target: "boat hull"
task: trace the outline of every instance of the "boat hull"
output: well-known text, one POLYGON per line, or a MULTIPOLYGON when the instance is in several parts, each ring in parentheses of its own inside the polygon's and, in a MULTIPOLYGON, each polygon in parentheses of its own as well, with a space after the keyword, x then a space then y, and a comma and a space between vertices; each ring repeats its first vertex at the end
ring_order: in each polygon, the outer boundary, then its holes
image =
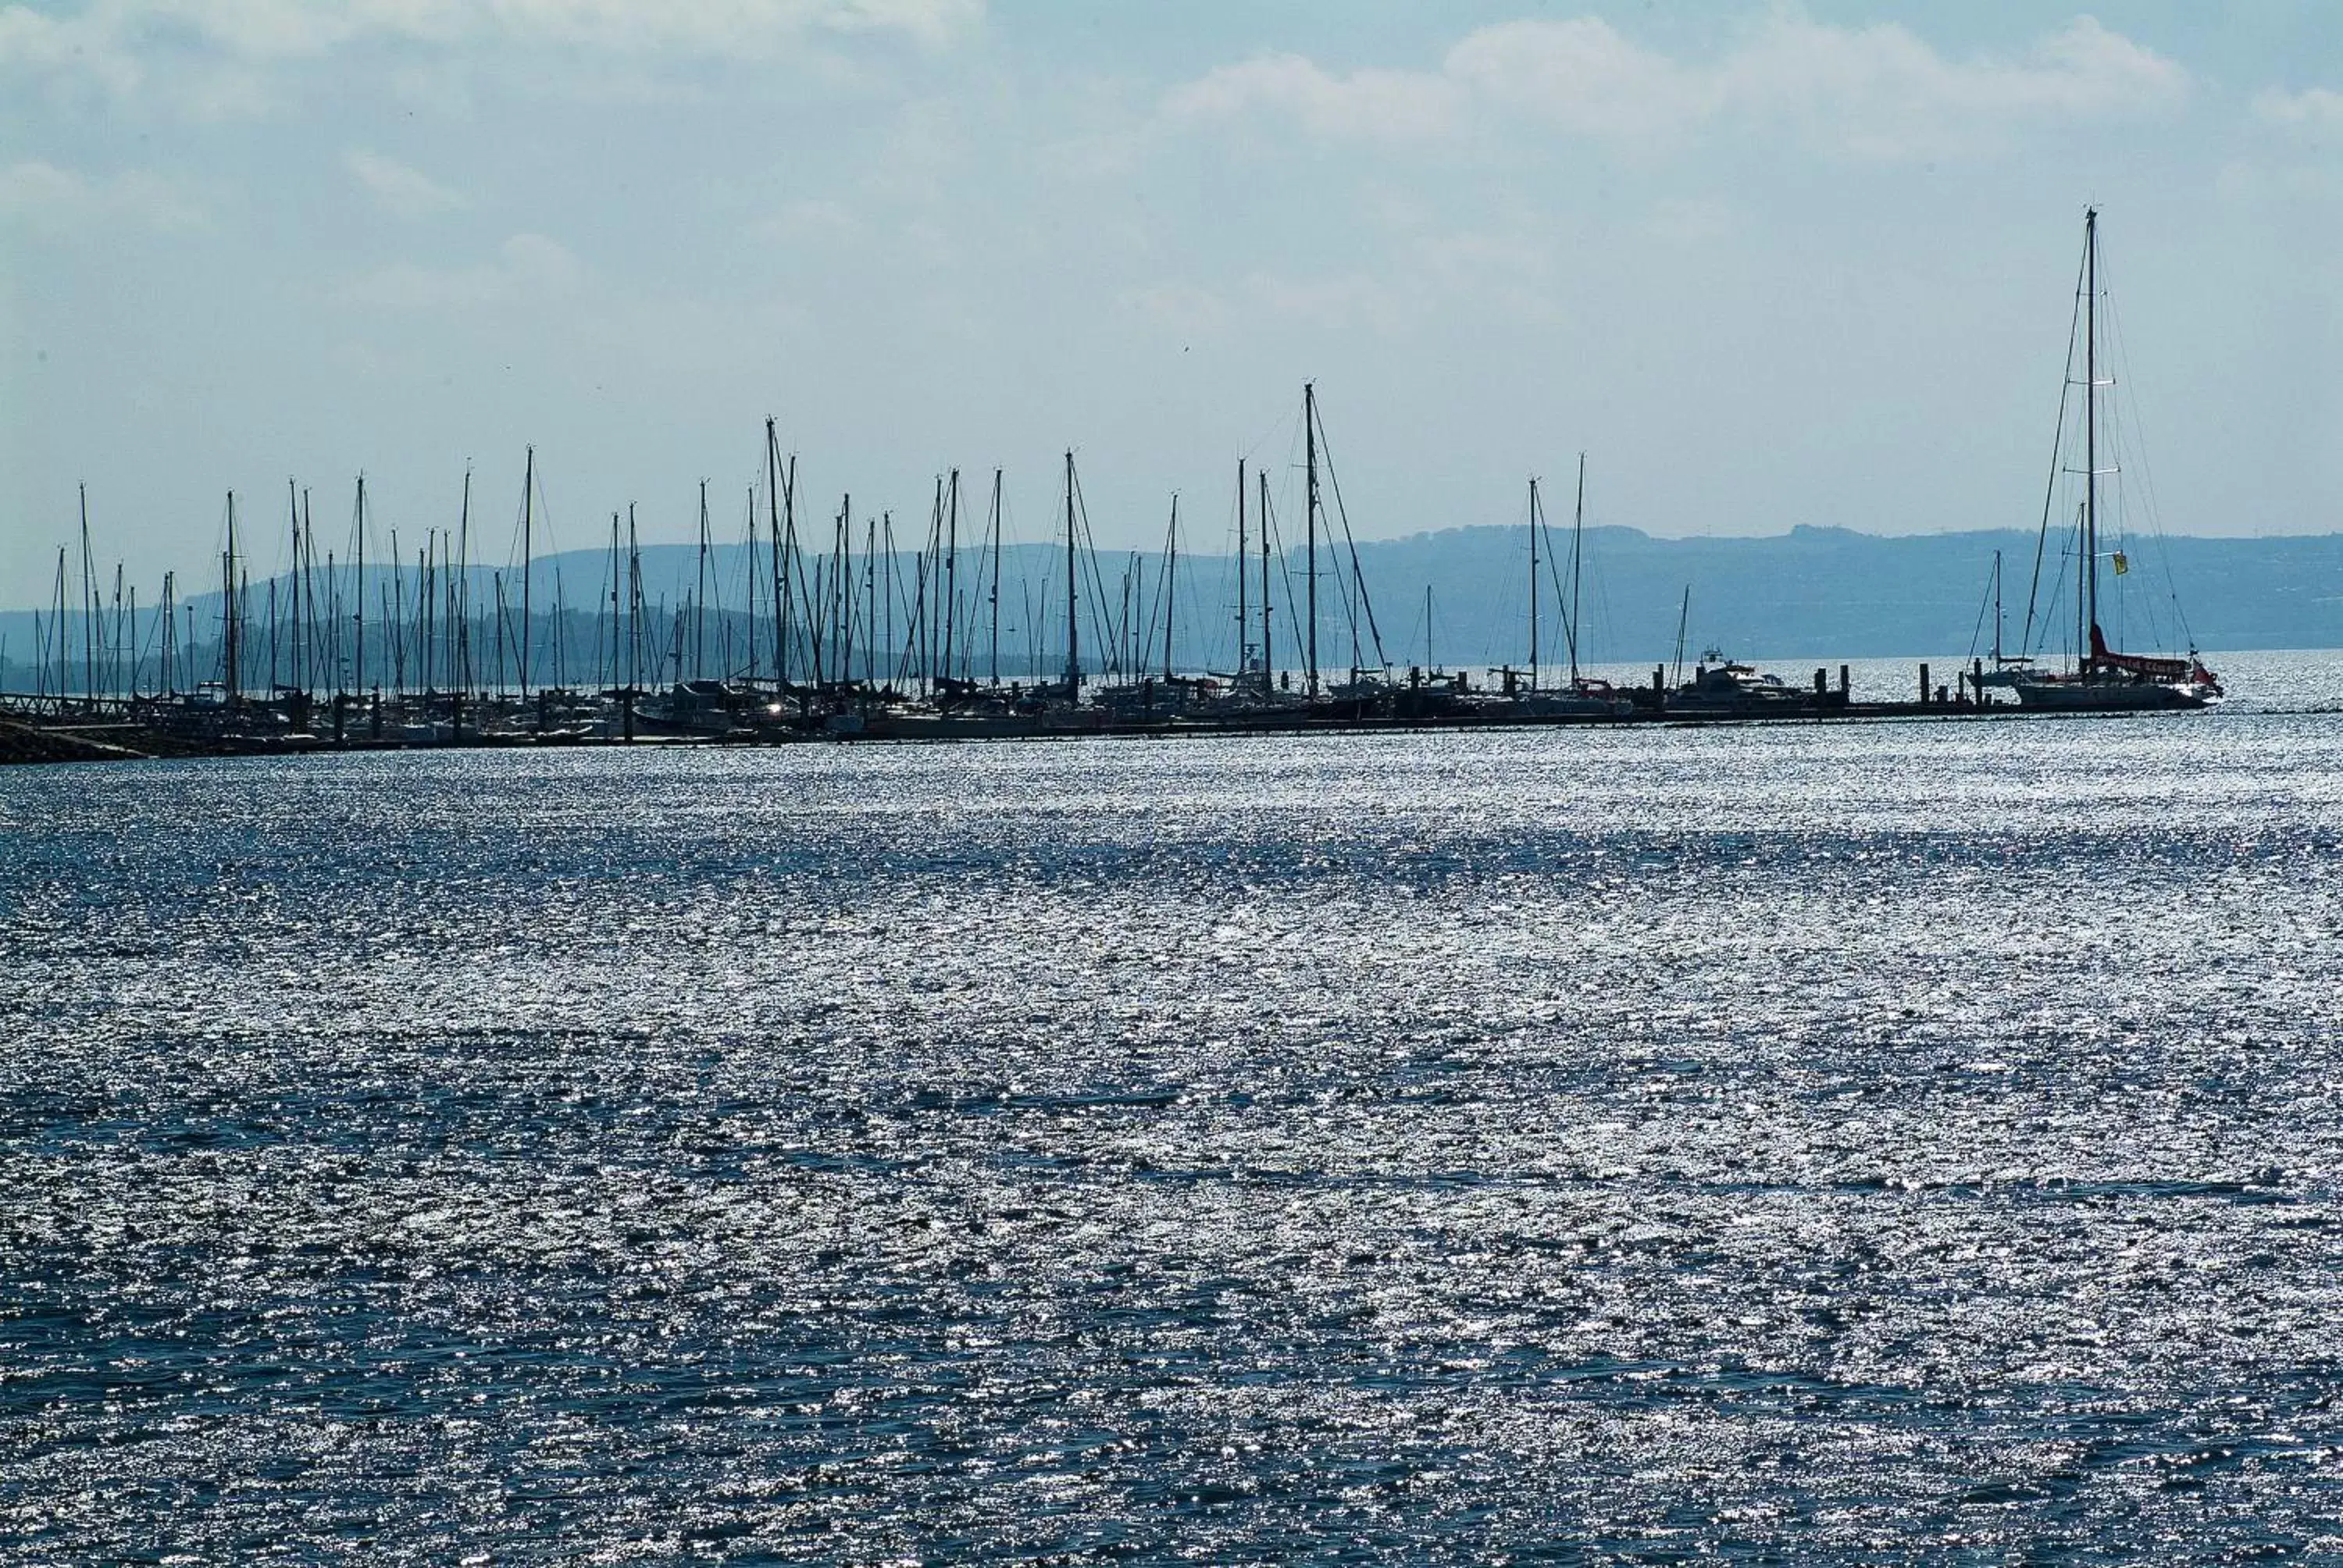
POLYGON ((2146 681, 2089 681, 2039 679, 2015 682, 2020 703, 2034 708, 2076 711, 2159 711, 2199 709, 2211 706, 2213 697, 2194 684, 2146 681))

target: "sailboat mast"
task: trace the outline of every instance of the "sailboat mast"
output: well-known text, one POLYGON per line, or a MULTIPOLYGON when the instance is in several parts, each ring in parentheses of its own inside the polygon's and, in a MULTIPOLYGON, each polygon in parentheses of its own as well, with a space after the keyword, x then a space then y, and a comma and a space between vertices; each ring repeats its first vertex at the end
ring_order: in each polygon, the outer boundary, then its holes
POLYGON ((1068 608, 1067 678, 1069 702, 1078 701, 1081 678, 1077 610, 1077 571, 1075 518, 1075 474, 1073 455, 1069 448, 1065 457, 1067 604, 1068 608))
POLYGON ((533 445, 526 449, 524 490, 523 557, 521 567, 521 621, 518 648, 520 693, 524 700, 528 696, 530 678, 531 565, 533 550, 533 445))
POLYGON ((1261 615, 1263 692, 1267 694, 1274 683, 1272 636, 1271 556, 1271 519, 1268 475, 1263 471, 1255 475, 1259 488, 1260 514, 1259 545, 1261 567, 1261 615))
POLYGON ((99 617, 95 608, 98 598, 98 591, 96 586, 86 508, 86 490, 85 484, 79 487, 80 522, 83 567, 82 621, 85 658, 85 678, 83 693, 85 699, 94 701, 96 696, 96 649, 99 617))
MULTIPOLYGON (((223 556, 224 623, 226 628, 224 673, 226 699, 232 703, 240 697, 240 674, 238 607, 236 600, 236 548, 234 491, 227 491, 226 547, 223 556)), ((60 585, 63 581, 63 554, 60 558, 60 585)))
POLYGON ((362 472, 357 478, 357 494, 356 507, 356 558, 355 666, 353 688, 362 693, 366 689, 365 597, 365 481, 362 472))
POLYGON ((1582 574, 1585 454, 1581 452, 1579 458, 1573 538, 1570 613, 1565 629, 1569 650, 1571 687, 1575 691, 1579 681, 1577 638, 1580 631, 1580 592, 1582 574))
POLYGON ((1529 682, 1531 689, 1535 690, 1538 683, 1539 645, 1539 556, 1538 549, 1540 528, 1539 480, 1534 475, 1529 481, 1529 534, 1530 554, 1529 580, 1529 682))
POLYGON ((1994 638, 1992 655, 1996 669, 2003 664, 2002 552, 1996 548, 1993 556, 1994 638))
POLYGON ((1176 588, 1178 498, 1176 492, 1172 500, 1165 579, 1164 677, 1168 685, 1173 676, 1173 630, 1176 605, 1176 588))
POLYGON ((1317 643, 1318 623, 1317 602, 1317 573, 1315 568, 1316 520, 1319 504, 1313 383, 1305 383, 1305 452, 1306 618, 1306 693, 1314 699, 1319 686, 1317 643))
POLYGON ((704 674, 704 629, 709 543, 707 497, 707 480, 703 478, 699 484, 699 544, 695 593, 693 602, 692 679, 700 678, 704 674))
POLYGON ((991 556, 989 594, 990 603, 990 679, 992 686, 999 686, 1000 590, 1002 470, 996 467, 992 488, 990 530, 991 534, 991 556))
POLYGON ((455 601, 451 629, 455 638, 456 651, 452 668, 458 689, 468 694, 472 689, 474 671, 471 614, 469 600, 468 504, 471 475, 468 467, 466 471, 458 538, 456 568, 449 587, 455 601))
POLYGON ((789 593, 789 562, 784 545, 780 512, 780 479, 775 420, 769 417, 767 421, 769 522, 772 550, 772 586, 774 597, 774 668, 777 694, 786 690, 789 593))
POLYGON ((1247 532, 1246 460, 1240 457, 1237 473, 1237 527, 1238 536, 1236 556, 1237 600, 1236 616, 1238 637, 1236 671, 1241 681, 1245 672, 1244 644, 1249 632, 1247 594, 1248 542, 1247 532))
POLYGON ((2084 610, 2085 622, 2078 646, 2079 667, 2087 674, 2093 667, 2097 632, 2097 592, 2096 419, 2097 380, 2096 370, 2096 324, 2097 275, 2096 208, 2089 208, 2086 216, 2086 267, 2087 286, 2085 345, 2086 359, 2086 481, 2083 552, 2086 586, 2084 610))

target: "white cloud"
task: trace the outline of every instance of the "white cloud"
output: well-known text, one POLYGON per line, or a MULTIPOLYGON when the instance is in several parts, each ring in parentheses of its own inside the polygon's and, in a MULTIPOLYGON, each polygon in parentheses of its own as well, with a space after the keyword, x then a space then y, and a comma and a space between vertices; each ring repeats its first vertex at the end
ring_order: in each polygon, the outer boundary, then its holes
POLYGON ((1434 70, 1372 69, 1336 75, 1297 55, 1269 55, 1219 68, 1165 95, 1165 115, 1180 122, 1285 122, 1314 139, 1422 145, 1526 124, 1627 146, 1664 147, 1701 133, 1786 133, 1825 155, 1867 160, 1916 159, 1992 151, 2019 126, 2161 112, 2186 98, 2189 79, 2179 65, 2083 16, 2016 57, 1949 58, 1901 25, 1832 26, 1790 10, 1774 13, 1716 60, 1686 62, 1636 44, 1598 17, 1499 23, 1464 35, 1434 70))
POLYGON ((2265 124, 2318 136, 2343 133, 2343 93, 2318 86, 2294 94, 2273 88, 2258 95, 2252 105, 2255 116, 2265 124))
POLYGON ((394 216, 412 219, 425 217, 465 205, 460 194, 399 161, 364 148, 352 148, 344 156, 347 168, 379 206, 394 216))
POLYGON ((892 36, 931 50, 949 46, 976 29, 984 16, 983 0, 94 0, 78 15, 57 17, 22 3, 0 5, 0 73, 55 83, 86 80, 115 95, 128 95, 153 77, 151 57, 168 53, 175 71, 190 55, 256 66, 308 58, 369 43, 427 49, 499 43, 635 57, 663 55, 765 59, 790 51, 813 35, 892 36))
POLYGON ((1309 135, 1324 140, 1415 142, 1449 134, 1455 128, 1463 99, 1457 84, 1443 76, 1395 70, 1364 70, 1337 76, 1299 55, 1272 55, 1217 68, 1201 79, 1174 89, 1166 98, 1165 108, 1176 119, 1203 122, 1231 120, 1261 111, 1289 118, 1309 135))
POLYGON ((2189 81, 2180 66, 2084 17, 2040 41, 2022 58, 1950 61, 1900 25, 1838 29, 1795 18, 1777 18, 1717 72, 1725 113, 1791 127, 1816 149, 1871 160, 1918 159, 1994 150, 2020 125, 2127 116, 2167 109, 2186 98, 2189 81))
POLYGON ((204 208, 186 186, 149 172, 135 171, 94 177, 35 158, 0 167, 0 219, 53 235, 116 221, 157 230, 173 231, 204 227, 209 220, 204 208))
POLYGON ((125 95, 138 87, 141 75, 135 61, 113 46, 110 24, 94 15, 56 17, 22 4, 0 7, 0 69, 32 76, 55 79, 90 77, 108 92, 125 95))
POLYGON ((583 267, 567 249, 546 236, 523 232, 508 238, 490 260, 451 267, 432 267, 411 263, 395 264, 347 280, 337 293, 341 303, 384 309, 436 313, 475 309, 519 298, 539 298, 568 289, 582 276, 583 267))
POLYGON ((1725 85, 1715 76, 1635 45, 1597 17, 1555 22, 1525 21, 1493 25, 1470 34, 1449 52, 1442 74, 1477 101, 1581 136, 1639 140, 1673 136, 1714 115, 1725 104, 1725 85))

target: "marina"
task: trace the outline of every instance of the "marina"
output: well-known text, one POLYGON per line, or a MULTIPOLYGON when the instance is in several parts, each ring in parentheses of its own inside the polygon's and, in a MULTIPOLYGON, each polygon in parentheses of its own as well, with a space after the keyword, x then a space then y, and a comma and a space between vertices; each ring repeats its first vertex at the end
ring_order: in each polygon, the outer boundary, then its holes
POLYGON ((537 453, 527 450, 510 573, 473 566, 473 484, 467 471, 456 528, 431 531, 410 564, 391 534, 387 560, 370 558, 367 480, 357 479, 344 566, 321 546, 307 492, 287 479, 286 568, 256 585, 234 492, 225 499, 217 587, 203 602, 211 640, 198 641, 198 608, 167 572, 144 618, 117 564, 108 604, 81 494, 79 593, 69 606, 70 550, 59 548, 52 605, 35 623, 36 690, 0 695, 0 758, 25 760, 444 746, 920 740, 1895 719, 2198 710, 2223 699, 2220 679, 2197 656, 2117 652, 2102 629, 2102 573, 2129 574, 2102 495, 2123 470, 2103 439, 2098 213, 2088 209, 2057 430, 2016 654, 2004 652, 2003 559, 1992 558, 1992 645, 1948 668, 1918 663, 1906 698, 1855 699, 1845 663, 1792 679, 1707 648, 1685 669, 1691 588, 1679 608, 1674 661, 1615 681, 1584 669, 1586 460, 1579 457, 1571 527, 1558 540, 1535 477, 1527 493, 1524 661, 1470 671, 1433 664, 1432 588, 1424 588, 1423 662, 1402 664, 1378 619, 1312 383, 1302 389, 1299 548, 1280 531, 1271 473, 1239 457, 1232 499, 1234 551, 1215 560, 1229 665, 1203 669, 1181 662, 1181 515, 1175 492, 1160 555, 1130 554, 1118 579, 1092 529, 1073 450, 1064 452, 1059 536, 1038 577, 1004 574, 1003 474, 995 468, 980 520, 965 503, 960 469, 938 476, 924 536, 905 548, 891 512, 857 512, 850 491, 823 527, 800 516, 798 462, 766 419, 762 483, 750 487, 729 608, 705 480, 699 483, 696 573, 679 605, 649 600, 633 507, 613 513, 593 611, 570 614, 555 569, 551 612, 538 608, 537 453), (1026 650, 1003 679, 1004 598, 1021 600, 1026 650), (2071 538, 2051 557, 2062 484, 2080 478, 2071 538), (2066 668, 2040 661, 2058 628, 2070 634, 2066 668))
POLYGON ((233 492, 226 499, 214 643, 206 655, 170 575, 145 621, 117 565, 109 612, 92 550, 83 493, 79 606, 68 609, 69 554, 61 548, 34 692, 0 695, 0 758, 26 760, 450 746, 905 741, 1960 718, 2203 710, 2226 695, 2192 645, 2178 657, 2115 651, 2102 629, 2102 562, 2127 576, 2128 552, 2106 547, 2103 492, 2121 467, 2102 465, 2098 213, 2089 209, 2056 437, 2017 654, 2006 654, 2003 558, 1991 562, 1991 647, 1948 668, 1918 663, 1906 699, 1855 698, 1846 663, 1794 680, 1707 648, 1684 670, 1693 599, 1684 589, 1673 659, 1642 678, 1607 679, 1583 668, 1585 464, 1580 457, 1572 524, 1560 548, 1535 477, 1527 485, 1524 663, 1470 671, 1433 665, 1431 588, 1423 590, 1424 662, 1400 666, 1377 618, 1312 384, 1304 384, 1300 424, 1302 540, 1297 551, 1279 536, 1270 473, 1238 459, 1232 499, 1235 551, 1212 564, 1233 595, 1230 669, 1198 669, 1180 663, 1180 509, 1175 493, 1151 591, 1147 559, 1134 553, 1111 589, 1071 448, 1063 459, 1061 556, 1041 580, 1003 578, 1002 473, 993 471, 989 508, 964 545, 961 473, 938 476, 924 541, 902 549, 891 512, 857 521, 850 493, 821 530, 800 526, 796 461, 766 420, 764 484, 751 491, 729 612, 701 482, 695 581, 672 615, 648 603, 637 528, 614 511, 596 611, 583 622, 538 609, 536 451, 527 452, 512 579, 472 568, 472 484, 467 473, 458 528, 430 535, 409 571, 395 540, 369 576, 367 481, 357 480, 347 568, 320 553, 307 494, 287 480, 288 569, 255 590, 233 492), (1002 679, 1004 587, 1026 604, 1025 676, 1002 679), (2061 480, 2081 479, 2071 539, 2050 558, 2061 480), (1040 606, 1063 607, 1053 626, 1062 662, 1044 679, 1040 606), (2065 603, 2070 665, 2038 663, 2065 603), (592 683, 576 681, 578 630, 590 635, 592 683), (1321 639, 1332 628, 1346 639, 1348 663, 1332 668, 1321 639), (1564 649, 1557 670, 1540 633, 1556 619, 1564 649))

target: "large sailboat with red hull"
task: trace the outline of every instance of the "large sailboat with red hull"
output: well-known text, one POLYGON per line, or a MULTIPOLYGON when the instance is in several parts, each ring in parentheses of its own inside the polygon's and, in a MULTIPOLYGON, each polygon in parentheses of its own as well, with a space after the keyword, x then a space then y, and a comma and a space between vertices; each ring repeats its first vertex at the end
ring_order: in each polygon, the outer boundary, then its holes
POLYGON ((2129 654, 2111 649, 2102 625, 2101 561, 2108 562, 2117 580, 2129 573, 2128 553, 2120 548, 2102 549, 2105 480, 2120 473, 2119 466, 2102 467, 2103 445, 2102 393, 2112 385, 2101 355, 2098 214, 2087 209, 2076 321, 2071 331, 2066 385, 2082 388, 2079 469, 2066 467, 2070 453, 2066 399, 2062 399, 2059 437, 2036 556, 2035 589, 2029 596, 2028 640, 2066 620, 2057 607, 2069 586, 2063 569, 2052 578, 2049 611, 2037 619, 2033 611, 2041 598, 2052 507, 2062 477, 2081 479, 2072 551, 2073 668, 2056 672, 2036 665, 2009 678, 2024 705, 2043 708, 2107 711, 2202 709, 2220 699, 2223 689, 2192 647, 2182 656, 2129 654))

